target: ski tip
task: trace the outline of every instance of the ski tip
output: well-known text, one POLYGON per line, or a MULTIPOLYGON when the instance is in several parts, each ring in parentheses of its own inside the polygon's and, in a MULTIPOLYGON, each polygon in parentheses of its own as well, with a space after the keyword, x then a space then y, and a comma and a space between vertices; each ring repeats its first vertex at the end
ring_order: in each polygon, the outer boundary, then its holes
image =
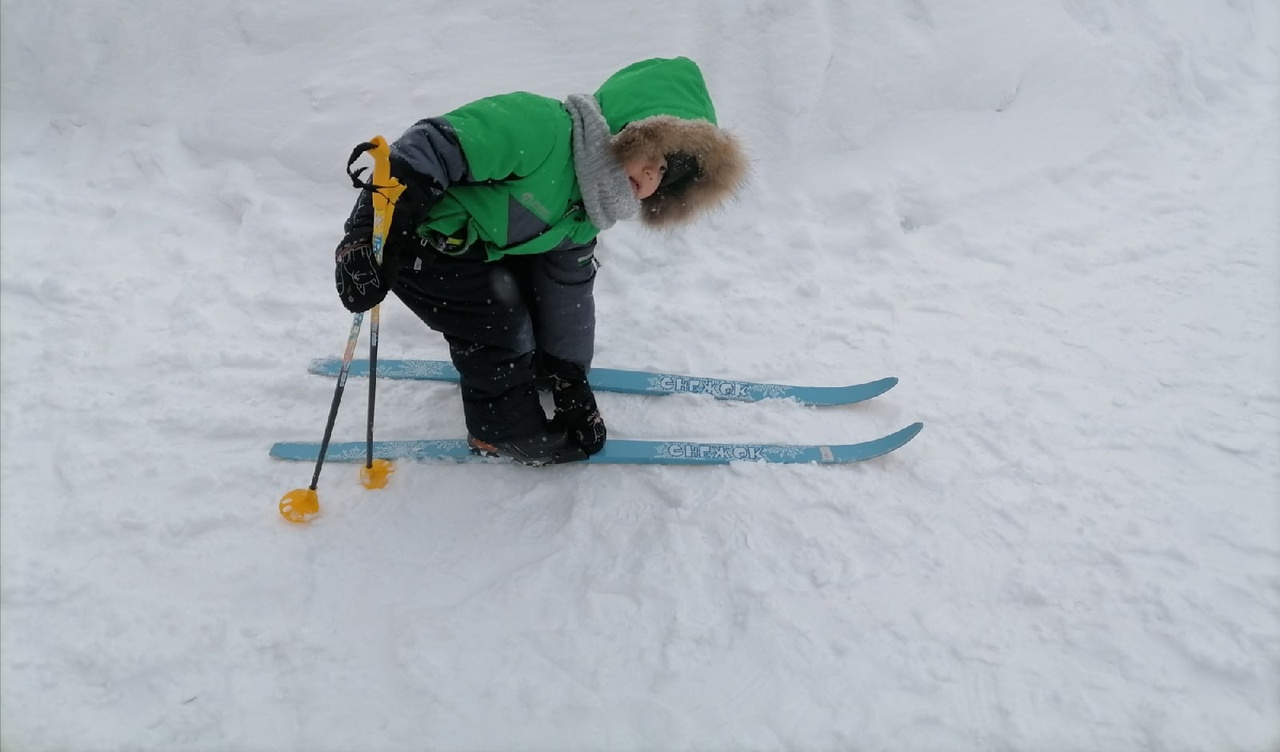
POLYGON ((858 459, 872 459, 889 454, 911 442, 920 432, 923 428, 923 422, 915 422, 877 441, 871 442, 867 445, 872 450, 858 459))
POLYGON ((897 386, 897 376, 887 376, 878 381, 873 381, 872 384, 876 384, 879 389, 879 394, 883 394, 897 386))

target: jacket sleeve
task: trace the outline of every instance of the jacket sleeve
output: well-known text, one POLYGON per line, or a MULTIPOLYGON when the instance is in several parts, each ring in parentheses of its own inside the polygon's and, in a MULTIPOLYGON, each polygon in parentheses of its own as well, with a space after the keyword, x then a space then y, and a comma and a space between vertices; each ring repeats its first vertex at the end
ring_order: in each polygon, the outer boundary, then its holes
POLYGON ((392 174, 402 180, 428 180, 443 193, 453 184, 470 181, 470 168, 456 131, 449 121, 441 117, 423 119, 416 123, 391 145, 392 174), (396 175, 397 168, 403 175, 396 175))

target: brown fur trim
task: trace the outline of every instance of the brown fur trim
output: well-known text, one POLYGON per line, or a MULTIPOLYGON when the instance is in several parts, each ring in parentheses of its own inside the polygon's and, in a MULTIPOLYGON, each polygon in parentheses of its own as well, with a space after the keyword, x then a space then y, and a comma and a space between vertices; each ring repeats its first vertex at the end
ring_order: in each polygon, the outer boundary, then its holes
POLYGON ((698 159, 699 173, 680 195, 664 195, 661 191, 642 201, 641 220, 650 227, 669 227, 686 222, 707 211, 716 208, 737 191, 746 180, 747 160, 736 138, 706 120, 687 120, 665 115, 659 115, 630 123, 614 137, 610 148, 621 163, 636 159, 650 159, 678 151, 694 155, 698 159))

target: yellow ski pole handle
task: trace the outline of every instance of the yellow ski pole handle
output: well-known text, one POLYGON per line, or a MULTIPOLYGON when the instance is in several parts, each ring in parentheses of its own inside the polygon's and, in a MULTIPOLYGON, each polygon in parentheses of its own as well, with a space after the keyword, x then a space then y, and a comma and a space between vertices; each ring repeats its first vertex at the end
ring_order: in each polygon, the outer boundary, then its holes
POLYGON ((406 187, 391 175, 390 148, 384 137, 378 135, 366 142, 359 144, 352 152, 347 164, 347 173, 355 187, 371 192, 374 215, 373 240, 376 260, 380 263, 383 242, 390 229, 395 205, 406 187), (367 152, 374 161, 372 177, 367 181, 362 180, 361 175, 366 171, 365 167, 352 171, 352 165, 367 152))
POLYGON ((395 205, 406 187, 391 175, 389 146, 383 136, 379 135, 372 138, 368 143, 371 147, 368 151, 374 162, 372 181, 372 201, 374 212, 373 242, 376 261, 381 263, 383 245, 390 228, 395 205))

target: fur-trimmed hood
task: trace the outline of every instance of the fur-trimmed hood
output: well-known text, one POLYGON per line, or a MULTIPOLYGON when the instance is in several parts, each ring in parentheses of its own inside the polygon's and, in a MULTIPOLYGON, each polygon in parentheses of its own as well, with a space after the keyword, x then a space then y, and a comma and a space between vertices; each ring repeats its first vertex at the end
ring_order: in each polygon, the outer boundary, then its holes
POLYGON ((698 168, 693 178, 674 189, 664 188, 642 202, 641 220, 652 227, 667 227, 685 222, 720 205, 743 184, 747 173, 747 160, 737 139, 717 125, 715 110, 701 72, 693 61, 683 57, 640 61, 611 76, 595 94, 613 136, 610 149, 621 162, 637 158, 648 159, 678 152, 695 157, 698 168))

